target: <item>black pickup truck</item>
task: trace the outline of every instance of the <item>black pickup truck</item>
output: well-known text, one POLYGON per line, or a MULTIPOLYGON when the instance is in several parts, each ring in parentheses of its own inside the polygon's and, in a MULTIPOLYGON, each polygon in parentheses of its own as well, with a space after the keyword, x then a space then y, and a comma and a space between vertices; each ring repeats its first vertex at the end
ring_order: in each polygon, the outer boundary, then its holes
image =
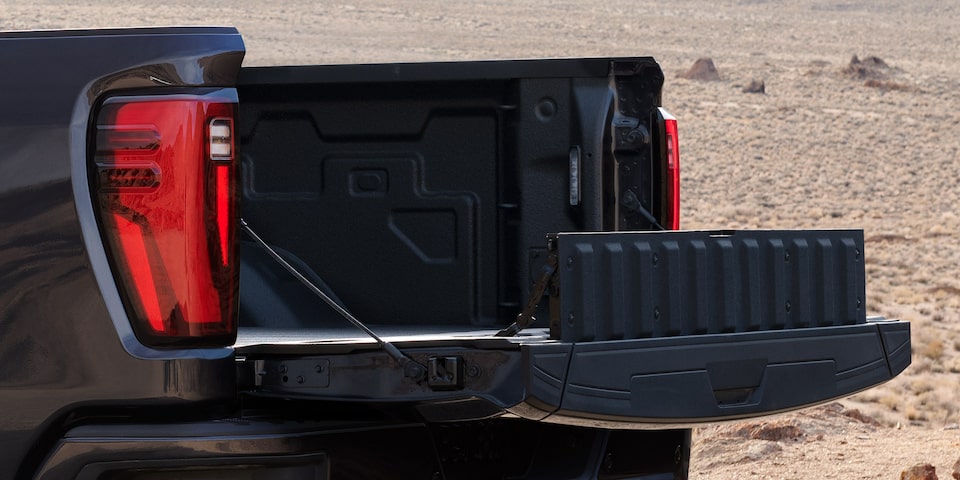
POLYGON ((909 323, 866 317, 862 231, 680 231, 678 124, 661 106, 662 70, 650 57, 240 68, 245 48, 236 29, 174 28, 0 33, 0 450, 0 479, 84 480, 401 478, 406 479, 687 478, 691 425, 781 412, 839 398, 887 381, 910 363, 909 323))

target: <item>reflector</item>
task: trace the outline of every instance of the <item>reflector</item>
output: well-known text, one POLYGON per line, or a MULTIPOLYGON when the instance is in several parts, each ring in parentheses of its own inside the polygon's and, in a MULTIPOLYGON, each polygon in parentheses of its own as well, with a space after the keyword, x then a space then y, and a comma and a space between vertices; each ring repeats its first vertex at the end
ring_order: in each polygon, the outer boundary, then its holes
POLYGON ((677 231, 680 227, 680 165, 678 131, 677 119, 661 107, 660 113, 664 121, 666 155, 665 176, 665 212, 663 224, 664 228, 677 231))

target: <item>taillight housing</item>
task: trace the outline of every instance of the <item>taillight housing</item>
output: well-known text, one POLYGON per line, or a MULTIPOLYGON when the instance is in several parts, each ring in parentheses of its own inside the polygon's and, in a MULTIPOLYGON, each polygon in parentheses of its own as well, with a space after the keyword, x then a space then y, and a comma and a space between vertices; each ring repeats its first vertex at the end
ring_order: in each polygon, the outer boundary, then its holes
POLYGON ((155 347, 223 346, 235 343, 237 328, 238 290, 237 226, 238 222, 237 167, 234 129, 237 99, 234 89, 221 89, 198 94, 119 96, 104 100, 96 116, 91 169, 91 190, 112 269, 134 331, 143 344, 155 347))
POLYGON ((663 173, 662 203, 662 225, 665 229, 676 230, 680 229, 680 163, 677 119, 663 108, 659 108, 659 116, 663 126, 663 165, 661 169, 663 173))

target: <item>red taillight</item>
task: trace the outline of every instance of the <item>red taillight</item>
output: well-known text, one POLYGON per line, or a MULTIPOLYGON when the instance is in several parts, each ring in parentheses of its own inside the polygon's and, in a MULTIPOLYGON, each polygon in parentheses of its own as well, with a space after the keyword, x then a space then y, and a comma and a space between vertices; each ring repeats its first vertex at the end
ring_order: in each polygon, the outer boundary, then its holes
POLYGON ((144 344, 155 346, 204 346, 233 344, 236 334, 238 267, 236 244, 238 213, 235 148, 233 129, 237 98, 231 89, 204 95, 114 97, 104 102, 97 117, 92 191, 99 209, 100 226, 112 259, 113 269, 135 332, 144 344))
POLYGON ((680 229, 680 164, 677 119, 661 108, 660 113, 664 121, 665 145, 665 183, 664 200, 665 204, 663 225, 665 229, 676 230, 680 229))

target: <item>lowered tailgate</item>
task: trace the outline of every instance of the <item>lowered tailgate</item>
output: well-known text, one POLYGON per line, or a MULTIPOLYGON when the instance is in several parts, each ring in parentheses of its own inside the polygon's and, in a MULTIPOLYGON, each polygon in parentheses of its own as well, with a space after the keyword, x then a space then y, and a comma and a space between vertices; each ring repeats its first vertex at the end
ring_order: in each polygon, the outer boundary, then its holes
POLYGON ((734 419, 789 410, 850 395, 893 378, 910 364, 909 323, 866 316, 862 231, 637 232, 556 234, 548 249, 558 266, 549 283, 550 322, 542 321, 512 337, 494 337, 495 331, 380 332, 427 371, 423 378, 410 378, 376 343, 357 334, 329 331, 304 331, 278 338, 265 331, 243 330, 237 347, 240 381, 250 395, 307 398, 339 402, 371 402, 409 405, 430 421, 454 421, 508 414, 541 421, 629 428, 734 419))

